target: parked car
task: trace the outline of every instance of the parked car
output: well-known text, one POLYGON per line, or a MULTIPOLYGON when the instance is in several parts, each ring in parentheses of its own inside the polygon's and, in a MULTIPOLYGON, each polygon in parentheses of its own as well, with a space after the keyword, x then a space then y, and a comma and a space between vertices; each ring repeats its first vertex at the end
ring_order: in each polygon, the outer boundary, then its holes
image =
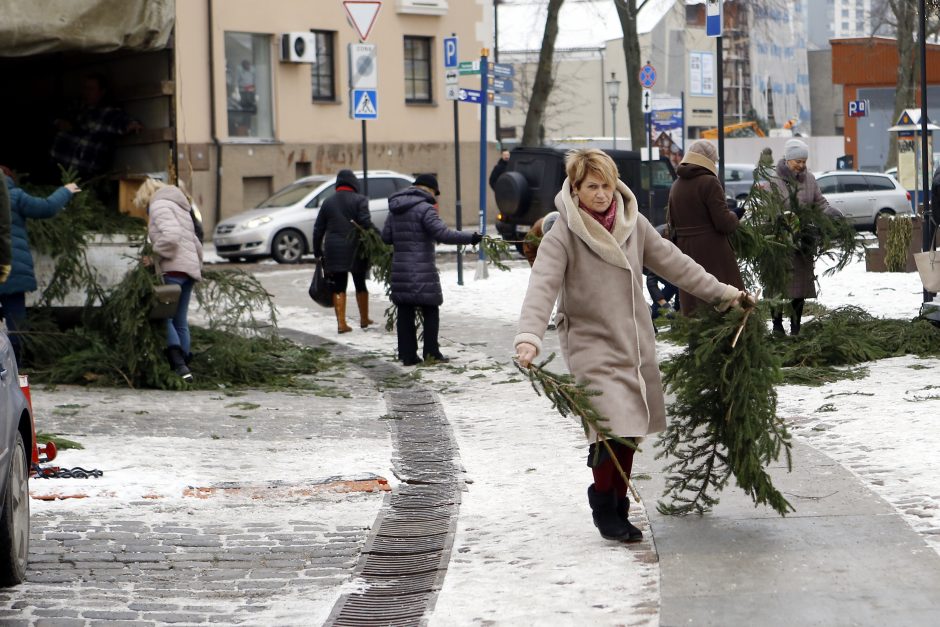
MULTIPOLYGON (((505 240, 519 241, 536 221, 554 209, 554 200, 565 178, 565 152, 556 148, 542 147, 517 147, 511 151, 507 169, 496 182, 494 191, 497 205, 496 229, 505 240)), ((620 179, 634 192, 640 212, 655 225, 664 224, 669 191, 677 175, 668 159, 642 161, 639 151, 604 150, 616 163, 620 179)))
POLYGON ((898 169, 897 167, 893 167, 886 170, 885 169, 885 174, 897 180, 898 169))
MULTIPOLYGON (((232 261, 251 260, 269 256, 280 263, 297 263, 304 254, 312 252, 313 227, 320 207, 326 199, 334 194, 335 174, 305 176, 278 191, 255 208, 228 218, 217 225, 214 232, 213 243, 219 256, 232 261)), ((373 223, 381 230, 388 213, 388 196, 410 186, 414 179, 410 175, 384 170, 369 171, 368 180, 369 206, 373 223)), ((356 176, 362 181, 362 171, 355 171, 356 176)))
POLYGON ((750 192, 754 182, 753 174, 756 166, 753 164, 743 164, 731 163, 724 166, 724 173, 725 189, 726 195, 738 201, 746 199, 750 192))
POLYGON ((0 586, 11 586, 24 582, 28 558, 30 517, 29 510, 28 480, 33 440, 32 418, 28 404, 20 386, 13 350, 5 333, 0 333, 0 512, 0 586))
POLYGON ((831 205, 838 209, 858 227, 874 230, 878 216, 882 214, 892 215, 910 213, 912 209, 910 193, 903 189, 898 181, 886 174, 842 170, 822 173, 816 178, 821 191, 831 205))

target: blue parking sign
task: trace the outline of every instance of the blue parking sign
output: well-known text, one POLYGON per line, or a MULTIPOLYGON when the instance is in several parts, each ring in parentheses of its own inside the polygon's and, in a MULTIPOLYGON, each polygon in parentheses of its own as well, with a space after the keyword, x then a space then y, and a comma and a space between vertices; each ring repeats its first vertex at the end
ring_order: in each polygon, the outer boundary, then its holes
POLYGON ((444 68, 450 69, 451 68, 458 68, 458 37, 448 37, 444 39, 444 68))

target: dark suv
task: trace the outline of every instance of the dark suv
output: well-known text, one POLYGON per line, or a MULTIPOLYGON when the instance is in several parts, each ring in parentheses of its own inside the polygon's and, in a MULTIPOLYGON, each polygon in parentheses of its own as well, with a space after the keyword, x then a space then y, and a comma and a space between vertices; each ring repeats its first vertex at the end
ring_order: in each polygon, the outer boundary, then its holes
MULTIPOLYGON (((495 183, 495 194, 498 210, 496 229, 505 240, 520 240, 536 220, 554 210, 554 200, 565 178, 564 158, 566 153, 560 149, 541 147, 518 147, 511 151, 507 169, 495 183)), ((670 188, 676 177, 672 164, 666 159, 654 161, 642 161, 639 151, 605 150, 618 166, 619 178, 635 193, 640 211, 654 225, 665 223, 665 212, 670 188)))

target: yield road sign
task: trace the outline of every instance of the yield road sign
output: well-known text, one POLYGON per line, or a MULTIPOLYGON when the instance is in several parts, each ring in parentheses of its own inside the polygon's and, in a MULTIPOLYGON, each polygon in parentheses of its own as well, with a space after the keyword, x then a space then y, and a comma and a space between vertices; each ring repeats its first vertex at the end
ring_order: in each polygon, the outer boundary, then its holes
POLYGON ((502 108, 512 108, 514 105, 514 96, 500 93, 492 94, 491 102, 494 106, 502 108))
POLYGON ((381 6, 381 0, 344 0, 343 5, 349 19, 355 29, 359 35, 361 41, 367 40, 381 6))
POLYGON ((463 102, 467 102, 475 104, 478 104, 482 102, 482 95, 480 90, 466 89, 462 88, 458 90, 458 99, 463 102))
POLYGON ((460 75, 474 75, 480 73, 480 63, 478 59, 474 61, 460 61, 458 67, 460 75))
POLYGON ((492 74, 497 77, 506 78, 512 78, 514 75, 514 69, 511 64, 499 63, 494 63, 492 69, 492 74))
POLYGON ((656 81, 656 73, 655 68, 648 63, 642 67, 639 73, 639 83, 645 88, 649 89, 653 87, 656 81))
POLYGON ((458 83, 459 78, 459 74, 458 70, 454 69, 449 69, 445 71, 445 84, 450 85, 454 85, 458 83))
POLYGON ((493 78, 492 85, 493 89, 497 92, 502 92, 507 93, 513 91, 513 82, 511 79, 497 78, 493 78))
POLYGON ((349 43, 348 47, 349 69, 350 89, 377 89, 377 79, 376 44, 359 44, 349 43))
POLYGON ((449 69, 458 67, 458 37, 448 37, 444 39, 444 68, 449 69))
POLYGON ((374 89, 355 89, 353 93, 352 103, 353 107, 353 119, 377 119, 377 91, 374 89))
POLYGON ((722 36, 723 16, 723 0, 706 0, 706 35, 710 37, 717 37, 722 36))

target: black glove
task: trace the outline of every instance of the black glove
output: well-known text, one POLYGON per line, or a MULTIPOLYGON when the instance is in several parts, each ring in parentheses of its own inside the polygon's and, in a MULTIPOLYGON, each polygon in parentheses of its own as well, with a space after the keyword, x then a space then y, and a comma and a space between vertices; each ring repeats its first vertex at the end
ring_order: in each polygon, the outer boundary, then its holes
POLYGON ((477 245, 481 242, 483 237, 480 233, 476 232, 474 232, 471 237, 471 245, 477 245))

